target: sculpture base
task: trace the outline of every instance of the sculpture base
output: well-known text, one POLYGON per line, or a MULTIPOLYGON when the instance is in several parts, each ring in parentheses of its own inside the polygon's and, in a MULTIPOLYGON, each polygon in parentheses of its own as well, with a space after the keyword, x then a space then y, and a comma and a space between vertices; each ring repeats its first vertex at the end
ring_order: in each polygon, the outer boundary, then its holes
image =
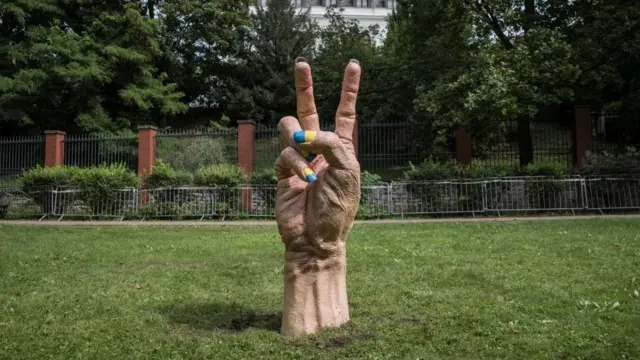
POLYGON ((350 320, 346 286, 346 257, 343 250, 340 254, 332 255, 325 259, 317 259, 306 253, 293 253, 289 252, 285 254, 284 283, 284 304, 281 334, 287 336, 295 336, 315 333, 324 328, 337 327, 346 323, 350 320))

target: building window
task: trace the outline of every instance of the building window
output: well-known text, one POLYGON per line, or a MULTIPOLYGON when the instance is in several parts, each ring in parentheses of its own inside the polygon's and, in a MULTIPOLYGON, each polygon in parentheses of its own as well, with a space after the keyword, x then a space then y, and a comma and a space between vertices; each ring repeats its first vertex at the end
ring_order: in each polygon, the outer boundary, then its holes
POLYGON ((356 0, 339 0, 340 7, 341 6, 346 7, 355 7, 356 5, 356 0))
POLYGON ((325 6, 325 0, 302 0, 302 5, 303 7, 316 6, 325 6))
POLYGON ((366 0, 367 4, 367 7, 386 8, 387 8, 388 1, 386 0, 366 0))

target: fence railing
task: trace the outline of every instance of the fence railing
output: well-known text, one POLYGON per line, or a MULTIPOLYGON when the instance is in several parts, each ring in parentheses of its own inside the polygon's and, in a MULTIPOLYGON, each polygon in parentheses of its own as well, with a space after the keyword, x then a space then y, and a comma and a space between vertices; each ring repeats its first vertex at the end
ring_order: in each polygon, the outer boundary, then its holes
POLYGON ((164 162, 189 171, 195 171, 199 166, 223 163, 237 163, 238 155, 238 148, 237 141, 238 133, 237 129, 223 130, 203 130, 205 131, 186 129, 188 130, 175 130, 158 132, 155 139, 156 143, 156 157, 164 162))
MULTIPOLYGON (((640 210, 640 178, 625 178, 609 177, 587 178, 576 176, 563 178, 532 177, 412 182, 394 182, 362 187, 358 218, 362 219, 438 215, 499 215, 503 213, 562 212, 629 210, 640 210)), ((191 186, 150 189, 115 189, 107 191, 88 191, 66 188, 43 188, 34 190, 28 194, 22 193, 14 188, 0 189, 0 197, 10 206, 6 214, 13 218, 40 218, 51 217, 61 219, 70 217, 134 219, 191 218, 195 219, 274 218, 276 186, 254 186, 234 187, 199 187, 191 186)))
POLYGON ((138 154, 138 137, 134 134, 70 134, 65 137, 64 144, 64 164, 83 167, 99 166, 103 164, 124 164, 131 170, 137 170, 138 154))
POLYGON ((4 178, 20 175, 25 170, 40 165, 44 164, 45 147, 44 136, 39 135, 35 136, 5 137, 0 137, 0 186, 4 178))

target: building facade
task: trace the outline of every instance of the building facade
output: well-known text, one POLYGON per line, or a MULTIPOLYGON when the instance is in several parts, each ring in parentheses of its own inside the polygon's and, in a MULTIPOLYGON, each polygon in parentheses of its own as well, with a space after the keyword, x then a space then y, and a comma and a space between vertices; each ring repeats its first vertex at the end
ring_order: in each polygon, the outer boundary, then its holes
MULTIPOLYGON (((295 7, 306 10, 309 9, 309 15, 318 22, 319 26, 325 26, 329 23, 324 17, 327 6, 337 5, 345 10, 342 13, 346 19, 357 19, 362 27, 366 27, 377 24, 384 31, 387 25, 387 19, 396 5, 396 0, 291 0, 295 7)), ((263 6, 267 5, 268 0, 256 0, 263 6)))

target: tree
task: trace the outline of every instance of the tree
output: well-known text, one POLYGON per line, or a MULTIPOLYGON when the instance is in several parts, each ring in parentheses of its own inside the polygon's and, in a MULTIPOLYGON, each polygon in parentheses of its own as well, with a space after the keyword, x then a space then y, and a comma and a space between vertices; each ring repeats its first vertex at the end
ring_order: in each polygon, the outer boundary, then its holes
POLYGON ((162 23, 163 31, 162 37, 165 55, 160 61, 161 66, 178 85, 178 89, 185 94, 184 100, 193 110, 200 109, 224 108, 227 102, 226 93, 235 64, 242 57, 251 23, 249 15, 249 0, 222 0, 212 1, 190 0, 157 0, 153 2, 147 1, 148 16, 153 17, 153 9, 158 9, 158 17, 162 23))
MULTIPOLYGON (((520 164, 525 165, 533 161, 533 149, 530 130, 530 121, 538 116, 540 109, 572 101, 575 86, 580 70, 576 63, 573 48, 556 28, 542 26, 541 20, 544 16, 540 9, 550 10, 545 1, 536 3, 532 0, 469 0, 457 3, 465 8, 460 12, 468 15, 465 20, 473 31, 466 41, 466 62, 459 62, 442 75, 438 76, 434 82, 419 86, 415 104, 418 112, 423 112, 433 119, 436 131, 440 134, 440 139, 449 134, 458 126, 466 126, 478 130, 474 135, 477 143, 485 141, 489 144, 498 140, 494 135, 505 128, 505 122, 517 121, 517 137, 520 153, 520 164)), ((436 54, 446 53, 447 49, 435 50, 436 54)), ((459 48, 465 49, 462 40, 459 48)))
POLYGON ((50 128, 72 131, 100 132, 134 128, 140 123, 155 123, 158 118, 187 110, 174 83, 168 82, 166 74, 159 72, 155 65, 155 58, 160 55, 158 22, 141 15, 139 4, 116 2, 72 1, 60 2, 48 1, 9 1, 0 5, 0 58, 5 59, 0 65, 0 120, 4 131, 40 131, 50 128))
POLYGON ((271 0, 266 8, 259 6, 253 16, 243 55, 239 56, 230 79, 231 85, 227 93, 230 100, 228 110, 231 117, 235 119, 252 119, 259 123, 275 124, 285 115, 295 115, 295 91, 292 80, 294 61, 299 56, 313 58, 315 48, 317 24, 308 16, 308 12, 298 13, 289 0, 271 0))
POLYGON ((357 106, 357 114, 359 121, 374 122, 378 116, 380 107, 384 105, 384 101, 379 101, 379 93, 381 89, 376 79, 379 74, 381 60, 376 40, 380 33, 379 26, 374 26, 364 29, 357 20, 346 20, 339 9, 335 6, 329 6, 326 11, 325 17, 329 20, 329 25, 319 30, 317 54, 312 61, 314 68, 314 93, 319 102, 318 111, 320 118, 329 121, 335 116, 334 112, 340 101, 340 92, 335 90, 340 88, 345 67, 351 59, 357 59, 365 70, 362 74, 360 82, 362 96, 359 100, 357 106))
POLYGON ((440 130, 440 138, 435 136, 434 121, 438 120, 437 114, 426 111, 417 98, 433 88, 436 83, 447 84, 468 71, 472 63, 472 54, 474 50, 472 13, 462 2, 455 0, 436 0, 432 1, 398 0, 396 10, 389 20, 389 32, 383 48, 385 67, 389 70, 379 76, 386 84, 385 99, 383 103, 393 104, 386 118, 413 122, 416 128, 412 137, 425 156, 432 153, 437 142, 444 143, 453 129, 440 130))

